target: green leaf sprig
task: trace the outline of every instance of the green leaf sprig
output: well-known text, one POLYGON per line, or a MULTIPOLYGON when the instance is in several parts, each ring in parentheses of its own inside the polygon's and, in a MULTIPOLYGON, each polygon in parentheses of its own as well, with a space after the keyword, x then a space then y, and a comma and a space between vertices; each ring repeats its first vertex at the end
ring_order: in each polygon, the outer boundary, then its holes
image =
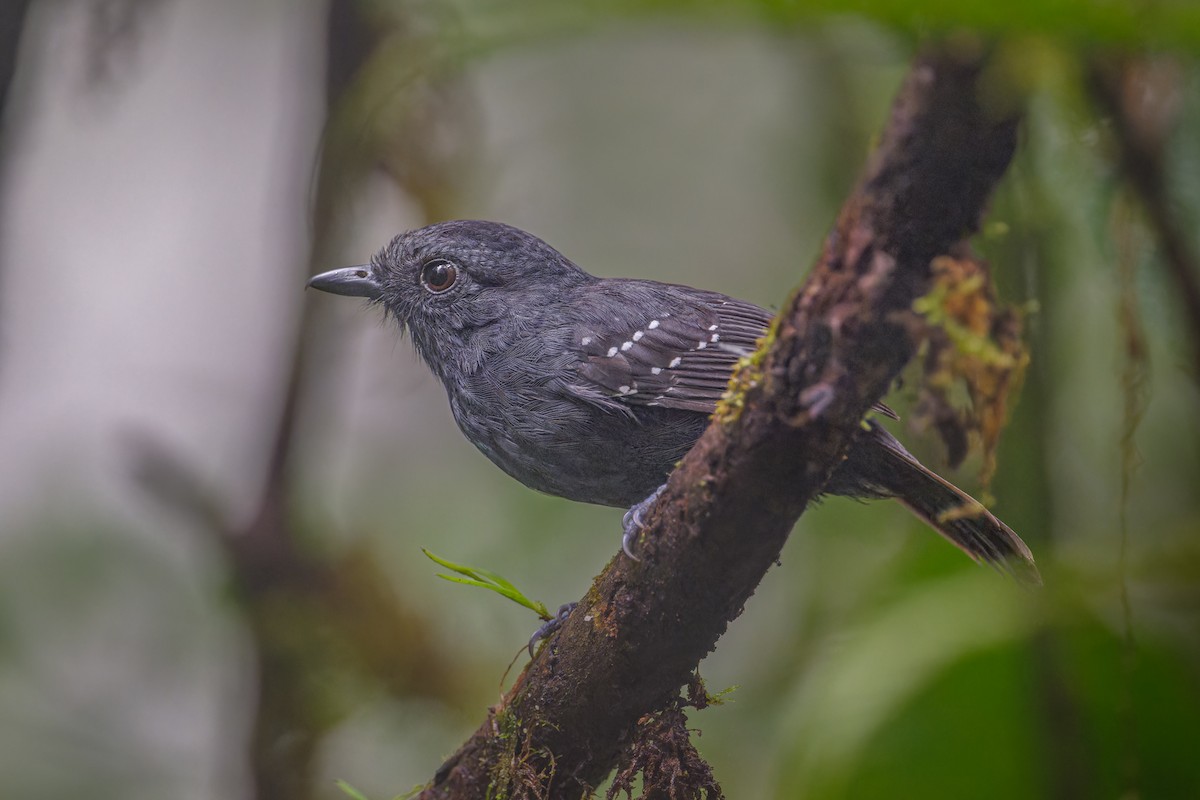
POLYGON ((485 569, 457 564, 437 556, 423 547, 422 552, 431 560, 456 574, 452 575, 438 573, 438 577, 452 582, 484 588, 497 593, 535 612, 542 620, 549 620, 553 617, 543 603, 530 599, 510 582, 498 574, 485 569))

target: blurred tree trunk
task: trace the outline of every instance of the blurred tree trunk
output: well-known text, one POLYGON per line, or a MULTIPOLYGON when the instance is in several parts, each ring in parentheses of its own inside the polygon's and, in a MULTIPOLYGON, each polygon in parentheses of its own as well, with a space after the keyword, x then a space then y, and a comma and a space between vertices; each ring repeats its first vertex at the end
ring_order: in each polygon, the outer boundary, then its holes
POLYGON ((8 109, 8 98, 15 72, 18 52, 28 10, 33 0, 6 0, 0 13, 0 120, 3 120, 8 109))
MULTIPOLYGON (((18 53, 28 11, 33 0, 6 0, 0 11, 0 187, 4 184, 3 178, 8 157, 9 129, 13 112, 9 106, 10 93, 15 74, 18 53)), ((0 292, 3 286, 3 276, 6 265, 0 262, 0 292)), ((0 192, 0 211, 3 207, 5 198, 0 192)), ((4 330, 0 325, 0 337, 4 330)))

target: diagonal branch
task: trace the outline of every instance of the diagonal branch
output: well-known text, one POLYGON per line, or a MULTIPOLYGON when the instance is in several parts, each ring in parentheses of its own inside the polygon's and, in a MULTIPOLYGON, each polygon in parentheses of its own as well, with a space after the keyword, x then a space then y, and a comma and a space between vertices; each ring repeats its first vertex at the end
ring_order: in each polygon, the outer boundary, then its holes
POLYGON ((931 259, 948 252, 977 229, 987 198, 1011 159, 1016 143, 1016 117, 994 115, 977 98, 983 57, 956 57, 940 50, 918 58, 897 98, 883 140, 842 212, 807 283, 786 304, 764 359, 740 373, 734 398, 672 475, 667 489, 650 512, 638 563, 619 555, 596 580, 575 611, 479 729, 439 771, 422 798, 451 798, 499 795, 577 798, 599 783, 612 768, 642 715, 667 706, 742 607, 777 557, 793 525, 841 459, 868 408, 881 397, 917 347, 911 304, 928 289, 931 259))

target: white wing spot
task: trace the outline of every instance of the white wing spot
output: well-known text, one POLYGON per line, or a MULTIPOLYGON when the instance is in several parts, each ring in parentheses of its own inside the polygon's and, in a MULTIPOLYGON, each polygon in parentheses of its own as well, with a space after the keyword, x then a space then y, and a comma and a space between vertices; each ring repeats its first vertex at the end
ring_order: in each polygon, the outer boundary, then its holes
POLYGON ((629 394, 631 391, 631 387, 628 385, 621 385, 618 390, 620 394, 629 394))
POLYGON ((651 330, 658 328, 660 324, 660 321, 656 319, 651 320, 647 327, 651 330))
POLYGON ((708 342, 702 340, 697 343, 696 349, 701 350, 706 349, 708 342))
POLYGON ((586 336, 581 339, 581 346, 588 346, 592 341, 592 337, 586 336))
POLYGON ((718 324, 713 324, 708 327, 709 332, 710 331, 714 331, 718 329, 718 324))
POLYGON ((627 351, 631 349, 633 345, 633 341, 625 341, 620 348, 623 351, 627 351))
POLYGON ((675 368, 679 366, 681 362, 682 358, 677 356, 669 363, 668 368, 675 368))
POLYGON ((710 341, 714 343, 719 342, 720 338, 719 334, 717 333, 713 333, 710 338, 710 341))
POLYGON ((644 334, 643 330, 637 330, 632 336, 632 341, 636 342, 643 338, 644 334))
POLYGON ((614 346, 607 351, 607 357, 612 357, 616 355, 618 351, 618 347, 614 346))
POLYGON ((656 366, 651 368, 651 372, 653 375, 657 375, 661 373, 663 368, 659 367, 656 366))

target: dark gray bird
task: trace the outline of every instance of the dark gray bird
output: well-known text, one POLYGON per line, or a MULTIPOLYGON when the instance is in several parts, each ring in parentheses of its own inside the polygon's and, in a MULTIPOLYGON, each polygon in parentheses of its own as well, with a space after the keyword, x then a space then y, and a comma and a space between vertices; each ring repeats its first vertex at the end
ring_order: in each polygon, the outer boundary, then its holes
MULTIPOLYGON (((538 238, 508 225, 484 221, 451 221, 398 235, 367 264, 315 275, 308 285, 328 292, 370 298, 407 329, 420 356, 446 388, 454 418, 465 436, 499 467, 528 487, 573 500, 626 508, 626 551, 640 527, 639 515, 659 492, 674 465, 696 443, 723 392, 737 358, 754 350, 773 314, 757 306, 714 292, 646 280, 596 278, 538 238)), ((827 484, 824 492, 864 499, 894 497, 974 559, 1037 581, 1031 553, 1019 537, 975 500, 919 463, 891 434, 871 420, 827 484)))

